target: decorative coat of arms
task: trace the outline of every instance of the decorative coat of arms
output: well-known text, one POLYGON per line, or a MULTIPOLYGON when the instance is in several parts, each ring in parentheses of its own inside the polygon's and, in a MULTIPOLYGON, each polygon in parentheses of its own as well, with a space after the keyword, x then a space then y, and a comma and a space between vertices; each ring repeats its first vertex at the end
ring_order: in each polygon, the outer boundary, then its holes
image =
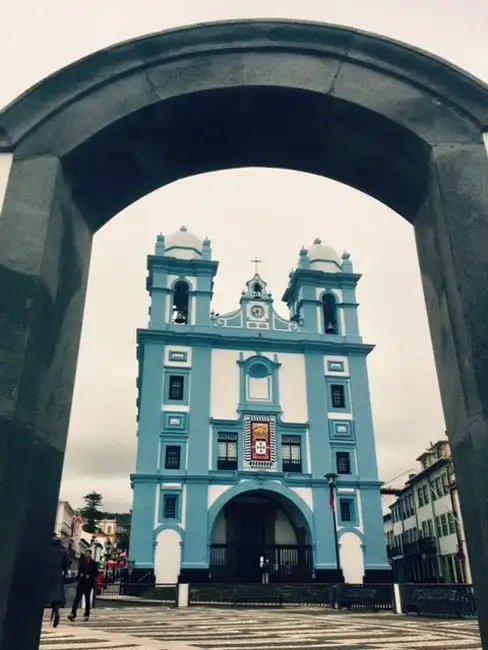
POLYGON ((271 468, 276 460, 276 424, 274 416, 256 415, 248 415, 244 417, 244 460, 250 467, 257 468, 271 468))

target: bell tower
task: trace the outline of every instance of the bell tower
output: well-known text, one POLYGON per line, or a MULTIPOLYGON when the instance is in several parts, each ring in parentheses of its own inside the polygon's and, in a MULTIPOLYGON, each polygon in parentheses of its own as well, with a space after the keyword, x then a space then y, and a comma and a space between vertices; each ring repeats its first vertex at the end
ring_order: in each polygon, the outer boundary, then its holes
POLYGON ((213 294, 214 279, 219 263, 212 261, 210 241, 206 237, 203 241, 187 230, 186 226, 182 226, 177 232, 167 236, 160 234, 157 238, 154 255, 148 256, 147 264, 148 274, 146 287, 150 295, 149 322, 149 329, 157 329, 171 325, 182 327, 192 325, 209 325, 210 307, 213 294))
POLYGON ((310 247, 302 247, 296 268, 290 272, 288 286, 283 296, 283 300, 290 310, 290 319, 302 325, 305 331, 331 337, 331 341, 344 338, 360 340, 358 323, 356 295, 356 286, 361 276, 354 273, 349 253, 345 252, 340 258, 335 250, 324 244, 317 238, 310 247))

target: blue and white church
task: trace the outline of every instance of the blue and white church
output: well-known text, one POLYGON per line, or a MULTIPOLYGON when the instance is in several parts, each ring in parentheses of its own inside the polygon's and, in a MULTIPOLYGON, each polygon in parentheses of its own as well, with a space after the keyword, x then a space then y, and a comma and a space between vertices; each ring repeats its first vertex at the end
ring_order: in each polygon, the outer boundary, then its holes
POLYGON ((390 581, 391 571, 387 560, 366 359, 374 347, 362 341, 359 329, 356 287, 361 276, 355 273, 349 255, 339 255, 318 239, 308 248, 302 248, 283 297, 289 311, 288 320, 276 313, 272 294, 258 271, 245 285, 237 310, 217 315, 211 307, 218 262, 213 260, 210 240, 202 240, 183 227, 173 235, 158 235, 154 255, 148 256, 147 289, 150 295, 149 326, 137 332, 138 386, 138 447, 135 473, 131 477, 134 501, 129 555, 137 575, 153 575, 157 583, 217 581, 226 582, 261 581, 264 563, 269 581, 368 582, 390 581))

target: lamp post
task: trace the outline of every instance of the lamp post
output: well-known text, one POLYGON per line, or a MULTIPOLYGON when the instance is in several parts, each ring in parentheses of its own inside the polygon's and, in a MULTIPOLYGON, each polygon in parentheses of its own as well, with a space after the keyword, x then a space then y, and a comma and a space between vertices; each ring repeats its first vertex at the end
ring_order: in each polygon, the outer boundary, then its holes
POLYGON ((342 575, 340 560, 338 536, 337 525, 336 505, 335 504, 336 483, 338 475, 334 473, 328 473, 323 477, 327 480, 329 488, 329 501, 333 519, 333 527, 335 548, 336 562, 337 580, 340 580, 342 575))
POLYGON ((109 563, 112 553, 112 543, 109 538, 105 544, 105 581, 108 581, 109 569, 109 563))

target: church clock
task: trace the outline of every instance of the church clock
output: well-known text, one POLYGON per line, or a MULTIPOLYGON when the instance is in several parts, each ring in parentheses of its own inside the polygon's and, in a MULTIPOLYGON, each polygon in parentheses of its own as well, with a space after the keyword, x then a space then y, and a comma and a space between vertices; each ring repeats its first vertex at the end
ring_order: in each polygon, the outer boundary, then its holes
POLYGON ((250 311, 250 313, 253 318, 260 319, 265 315, 265 309, 260 305, 252 305, 250 311))

